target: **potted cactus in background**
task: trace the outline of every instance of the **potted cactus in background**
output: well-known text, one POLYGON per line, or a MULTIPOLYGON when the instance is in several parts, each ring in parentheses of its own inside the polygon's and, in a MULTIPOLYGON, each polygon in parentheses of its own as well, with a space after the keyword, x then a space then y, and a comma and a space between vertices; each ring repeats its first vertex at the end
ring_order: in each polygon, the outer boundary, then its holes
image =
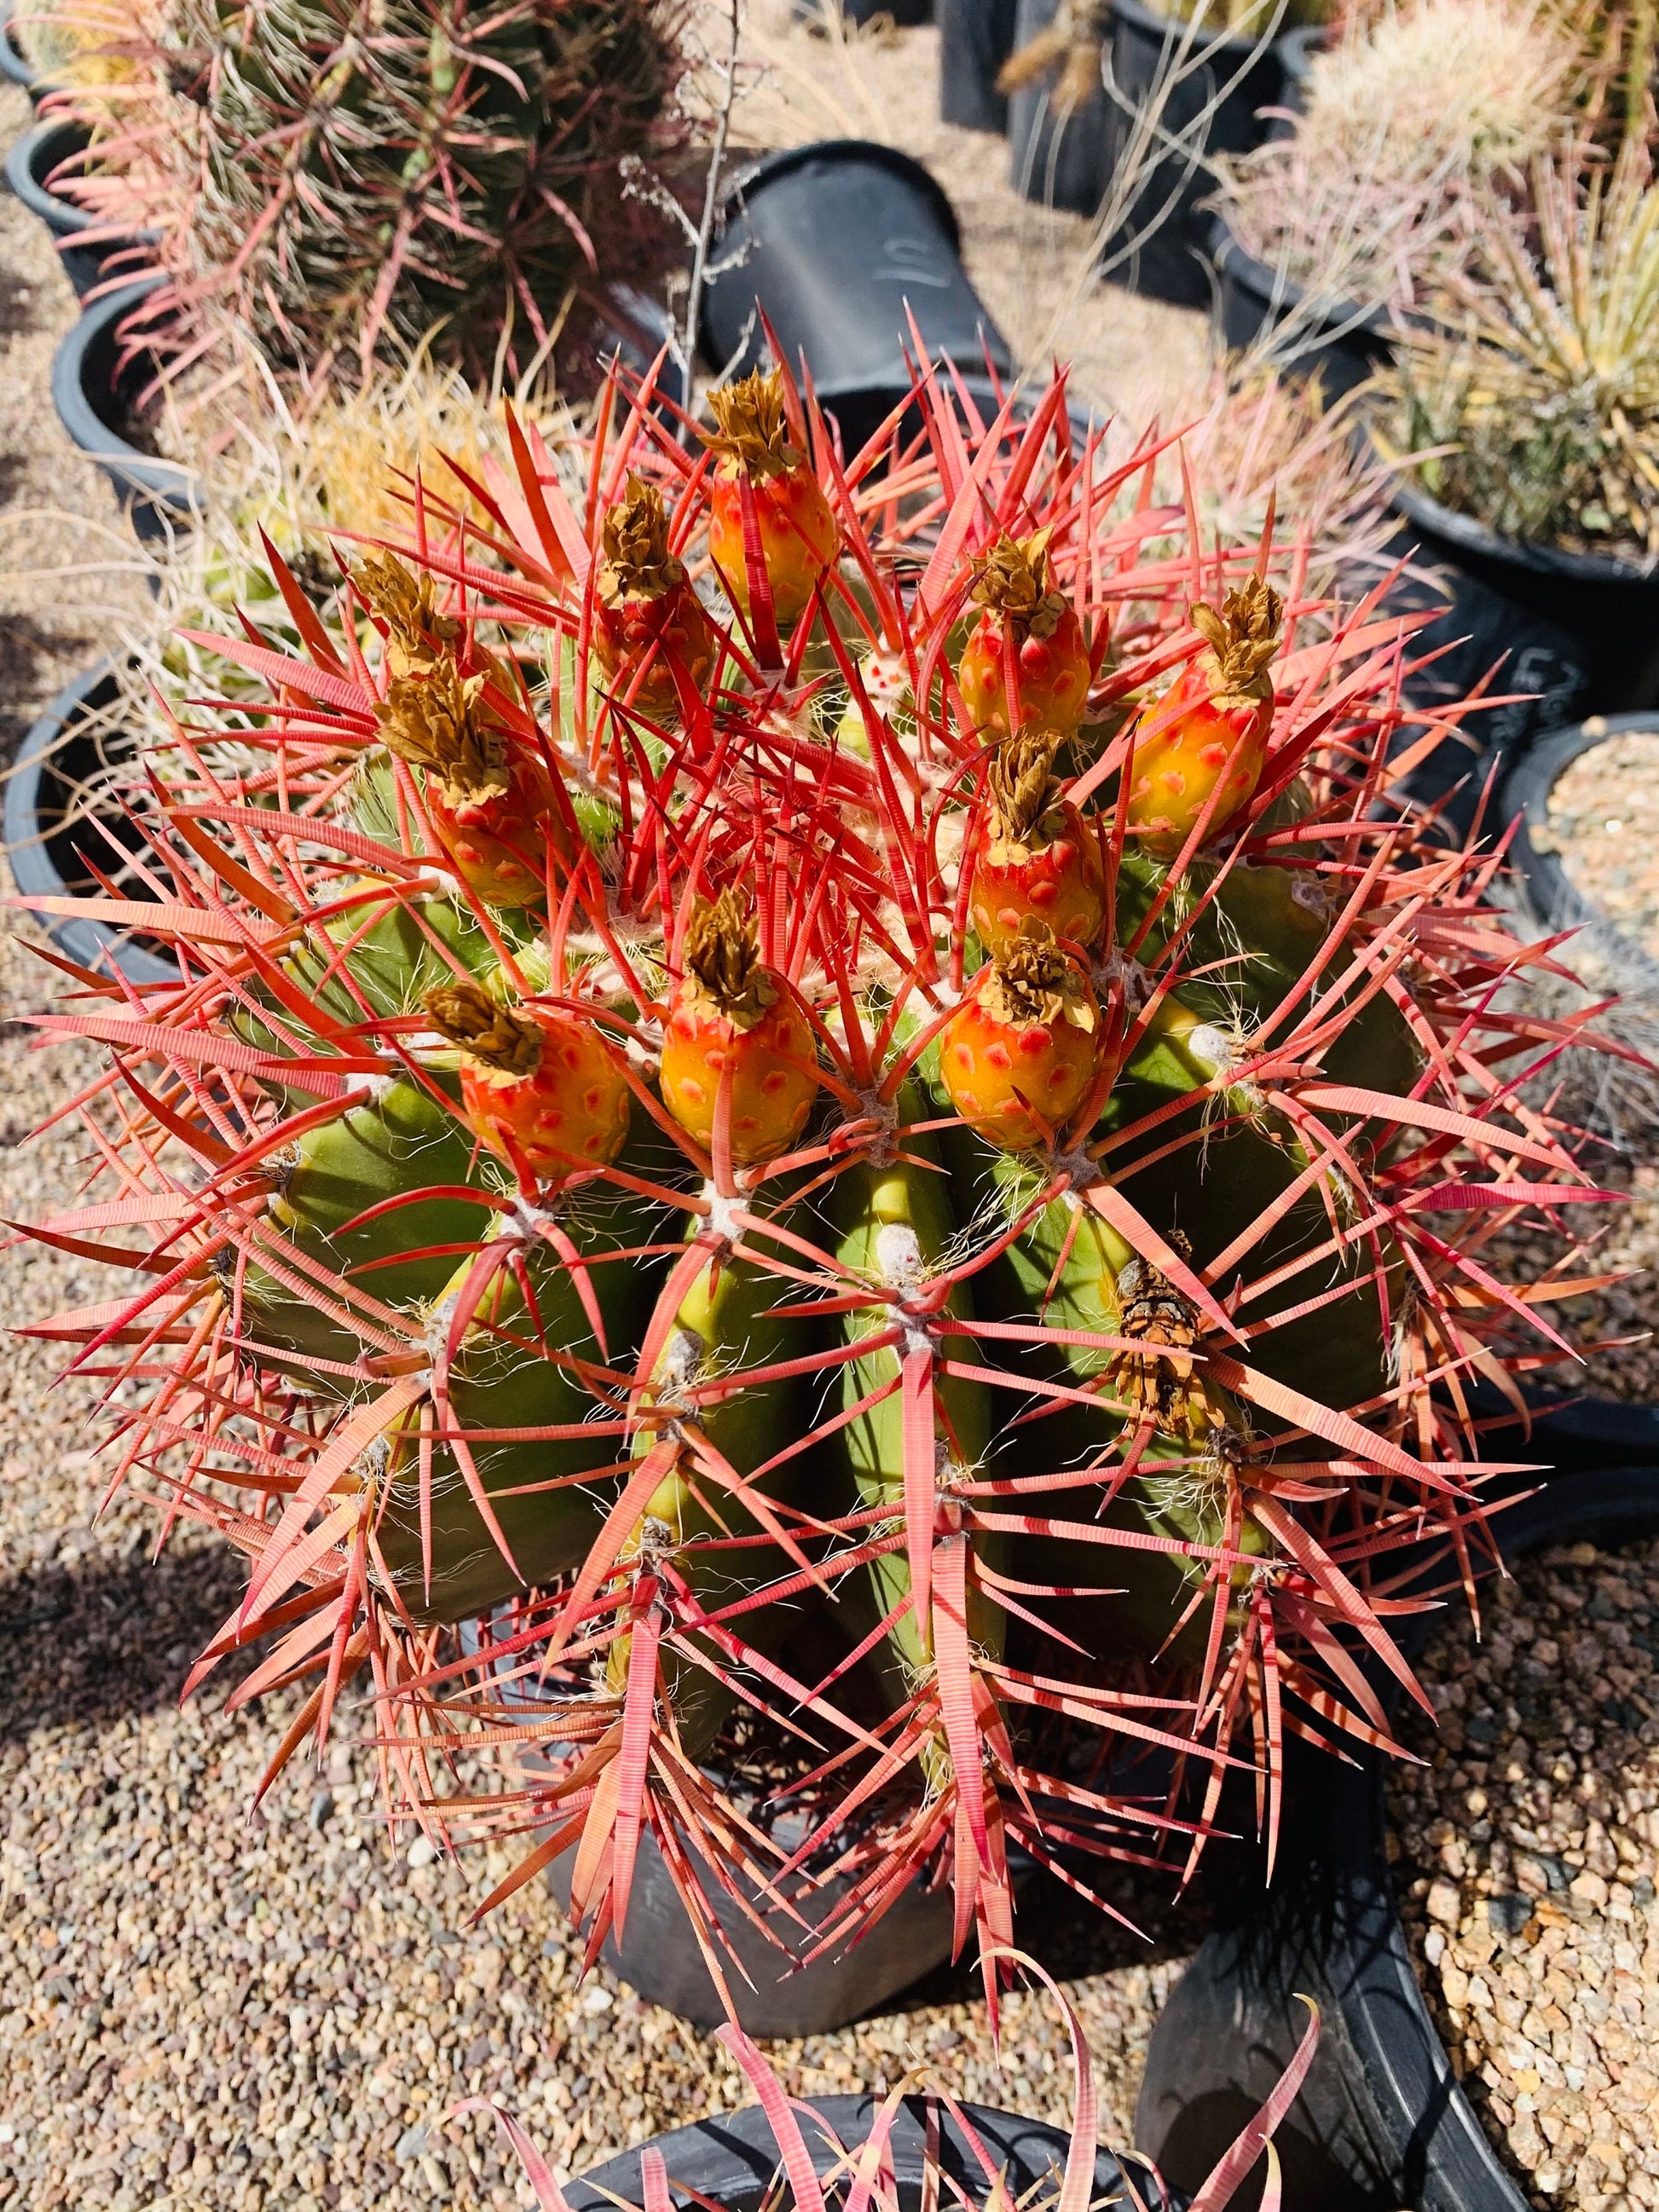
POLYGON ((1489 1504, 1464 1380, 1560 1340, 1480 1264, 1490 1222, 1595 1199, 1567 1128, 1517 1099, 1530 1031, 1495 989, 1524 955, 1486 916, 1492 860, 1429 845, 1388 795, 1410 623, 1309 601, 1295 544, 1214 544, 1188 501, 1154 501, 1155 441, 1114 467, 1072 440, 1059 378, 1027 421, 959 422, 937 375, 918 384, 919 438, 890 428, 843 466, 815 410, 781 371, 721 407, 712 471, 660 426, 654 392, 611 386, 574 500, 535 430, 508 419, 512 463, 427 496, 403 544, 357 563, 342 639, 281 562, 274 580, 298 642, 224 640, 226 662, 270 688, 264 715, 240 686, 230 751, 210 720, 183 730, 145 820, 158 895, 96 903, 174 947, 177 983, 134 997, 89 969, 43 1030, 106 1041, 112 1066, 82 1099, 112 1182, 39 1232, 139 1272, 139 1287, 38 1326, 124 1382, 117 1457, 248 1555, 249 1591, 191 1675, 269 1639, 246 1689, 313 1682, 275 1765, 325 1731, 348 1685, 368 1676, 394 1811, 437 1839, 541 1835, 492 1902, 556 1862, 591 1947, 629 1941, 647 1857, 664 1867, 729 2010, 726 1923, 741 1921, 787 1966, 854 1942, 921 1884, 950 1890, 956 1948, 976 1936, 993 2003, 1013 1921, 1015 1847, 1079 1887, 1114 1858, 1188 1873, 1212 1843, 1227 1777, 1253 1775, 1271 1861, 1287 1741, 1387 1742, 1355 1655, 1406 1674, 1389 1622, 1395 1554, 1486 1555, 1489 1504), (701 586, 699 612, 611 624, 617 606, 701 586), (734 1742, 764 1745, 763 1807, 726 1788, 734 1742), (445 1777, 462 1753, 500 1766, 500 1787, 460 1797, 445 1777), (780 1845, 766 1809, 786 1802, 804 1829, 780 1845))
POLYGON ((1659 700, 1659 517, 1652 457, 1659 419, 1659 203, 1644 148, 1629 140, 1611 174, 1554 161, 1537 167, 1531 221, 1486 198, 1472 266, 1436 299, 1432 320, 1403 333, 1371 420, 1380 447, 1398 463, 1398 504, 1426 548, 1491 589, 1516 609, 1518 640, 1531 617, 1564 628, 1580 648, 1590 711, 1640 708, 1659 700))
POLYGON ((1511 0, 1422 0, 1352 28, 1340 45, 1311 62, 1302 112, 1292 132, 1222 167, 1216 258, 1222 284, 1223 326, 1231 344, 1243 346, 1277 324, 1276 354, 1322 370, 1328 391, 1360 380, 1381 350, 1389 309, 1409 311, 1467 258, 1471 244, 1470 186, 1488 177, 1524 187, 1526 170, 1568 124, 1590 71, 1587 48, 1560 18, 1511 0))
POLYGON ((179 0, 155 24, 139 25, 118 128, 104 128, 79 196, 112 232, 154 234, 155 285, 133 309, 129 326, 180 363, 234 350, 246 335, 304 382, 367 374, 373 360, 424 343, 486 376, 500 358, 520 372, 549 356, 568 315, 625 254, 632 275, 652 254, 653 219, 646 198, 625 193, 625 162, 664 150, 673 132, 667 114, 678 65, 672 21, 651 0, 519 0, 489 12, 456 0, 404 0, 368 15, 356 0, 298 0, 295 6, 252 7, 238 0, 179 0))

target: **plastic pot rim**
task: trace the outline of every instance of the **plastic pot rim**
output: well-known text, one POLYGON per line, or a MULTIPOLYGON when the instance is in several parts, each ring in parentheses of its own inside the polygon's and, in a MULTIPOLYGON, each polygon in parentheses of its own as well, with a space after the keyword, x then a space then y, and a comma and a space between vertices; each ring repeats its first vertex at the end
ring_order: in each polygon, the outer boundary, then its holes
POLYGON ((1586 553, 1507 538, 1474 519, 1448 507, 1401 474, 1398 463, 1380 438, 1371 420, 1365 418, 1360 431, 1375 457, 1390 468, 1389 502, 1394 510, 1456 549, 1545 577, 1650 589, 1659 596, 1659 559, 1644 566, 1613 553, 1586 553))
POLYGON ((0 0, 0 78, 16 84, 37 96, 46 88, 46 81, 23 54, 11 35, 10 22, 15 11, 14 0, 0 0))
MULTIPOLYGON (((781 2160, 763 2110, 755 2104, 668 2132, 603 2163, 564 2186, 572 2212, 613 2212, 617 2197, 636 2204, 643 2200, 639 2164, 645 2148, 662 2154, 671 2185, 697 2191, 704 2201, 736 2207, 758 2196, 781 2160)), ((957 2108, 997 2163, 1028 2143, 1019 2192, 1038 2178, 1037 2163, 1058 2171, 1064 2166, 1068 2140, 1061 2129, 1007 2110, 969 2103, 957 2108)), ((822 2178, 836 2160, 823 2133, 806 2115, 818 2115, 848 2150, 866 2139, 880 2100, 867 2094, 799 2100, 803 2139, 822 2178)), ((925 2100, 914 2094, 904 2100, 890 2139, 894 2175, 899 2188, 921 2189, 923 2171, 925 2100)), ((940 2149, 950 2154, 949 2164, 973 2175, 981 2172, 969 2138, 951 2112, 935 2102, 940 2149)), ((1094 2195, 1120 2191, 1122 2169, 1112 2151, 1097 2149, 1094 2195)), ((1151 2207, 1177 2212, 1185 2201, 1175 2191, 1161 2191, 1150 2172, 1137 2179, 1151 2207)))
POLYGON ((14 141, 5 161, 6 179, 17 199, 58 237, 71 237, 93 228, 98 219, 93 213, 64 198, 34 173, 36 162, 56 137, 78 141, 76 151, 85 147, 88 138, 79 125, 65 118, 52 118, 38 120, 14 141))
POLYGON ((52 396, 60 422, 76 447, 101 465, 129 491, 138 495, 177 523, 191 522, 199 512, 194 473, 188 466, 143 453, 113 430, 99 413, 86 389, 87 355, 94 339, 113 331, 121 319, 166 280, 155 275, 122 287, 87 307, 58 346, 52 362, 52 396))
POLYGON ((961 254, 961 232, 955 210, 940 184, 921 163, 897 149, 881 143, 854 138, 836 138, 811 142, 761 156, 738 171, 721 194, 719 229, 723 232, 745 199, 757 189, 814 161, 884 168, 921 191, 936 212, 955 252, 961 254))
MULTIPOLYGON (((67 888, 38 831, 40 787, 43 770, 53 748, 93 696, 114 677, 114 662, 106 657, 79 673, 52 702, 26 734, 5 785, 3 817, 4 848, 17 892, 23 896, 67 896, 67 888)), ((35 918, 62 951, 90 967, 100 953, 113 960, 130 980, 137 983, 178 981, 178 969, 109 923, 88 916, 40 915, 35 918)))
MULTIPOLYGON (((1217 214, 1212 233, 1211 254, 1219 273, 1231 276, 1248 291, 1273 305, 1294 310, 1308 297, 1307 289, 1248 251, 1232 231, 1224 216, 1217 214)), ((1324 328, 1340 331, 1344 337, 1362 333, 1386 340, 1391 327, 1388 309, 1382 302, 1367 309, 1353 300, 1334 301, 1325 313, 1324 328)))
POLYGON ((1659 981, 1659 965, 1602 909, 1572 884, 1556 854, 1534 844, 1533 831, 1547 828, 1549 796, 1556 782, 1575 760, 1607 741, 1634 732, 1659 735, 1659 707, 1586 717, 1583 721, 1546 735, 1520 757, 1504 781, 1500 795, 1499 820, 1517 823, 1513 849, 1534 917, 1545 932, 1597 924, 1628 947, 1632 961, 1651 969, 1659 981))

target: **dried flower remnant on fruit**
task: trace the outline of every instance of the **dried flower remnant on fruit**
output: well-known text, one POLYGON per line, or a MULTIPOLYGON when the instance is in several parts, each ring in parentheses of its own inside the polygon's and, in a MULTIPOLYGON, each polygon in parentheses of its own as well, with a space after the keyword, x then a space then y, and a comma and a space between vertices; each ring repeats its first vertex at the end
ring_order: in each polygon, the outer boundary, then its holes
MULTIPOLYGON (((1137 1256, 1121 1269, 1117 1286, 1121 1303, 1118 1334, 1127 1339, 1160 1350, 1157 1352, 1121 1352, 1111 1370, 1116 1387, 1143 1419, 1165 1422, 1171 1419, 1191 1380, 1199 1333, 1197 1310, 1162 1271, 1147 1260, 1137 1256)), ((1174 1231, 1168 1241, 1183 1260, 1190 1256, 1191 1244, 1182 1232, 1174 1231)))
POLYGON ((711 903, 701 904, 694 912, 687 928, 684 948, 687 980, 693 987, 698 1011, 720 1017, 743 1030, 758 1022, 778 999, 777 988, 759 957, 757 922, 735 887, 729 887, 711 903))
POLYGON ((1219 611, 1199 601, 1188 610, 1192 627, 1207 641, 1208 650, 1200 659, 1213 681, 1212 704, 1223 710, 1271 699, 1273 690, 1266 672, 1280 650, 1283 603, 1278 592, 1254 575, 1228 593, 1219 611))
POLYGON ((394 678, 386 699, 374 709, 383 741, 397 757, 435 776, 453 793, 468 799, 506 794, 510 784, 506 732, 482 720, 477 708, 487 679, 481 674, 462 678, 452 656, 438 659, 428 676, 394 678))
POLYGON ((1011 847, 1021 859, 1032 846, 1049 843, 1065 827, 1060 814, 1062 791, 1052 771, 1058 744, 1057 733, 1040 731, 1023 731, 1005 740, 992 756, 987 773, 990 809, 987 827, 993 845, 1011 847))
POLYGON ((352 581, 368 605, 388 624, 387 658, 394 678, 430 674, 463 631, 459 620, 439 613, 436 604, 437 579, 427 570, 417 578, 393 555, 376 550, 367 555, 352 573, 352 581))
POLYGON ((605 561, 598 580, 600 597, 612 607, 629 597, 658 598, 678 588, 687 580, 684 566, 668 547, 669 514, 664 498, 655 487, 630 474, 623 497, 607 510, 601 527, 605 561))
POLYGON ((700 433, 706 446, 720 459, 731 460, 756 480, 785 474, 803 464, 804 456, 791 441, 781 370, 756 371, 747 377, 709 392, 708 403, 719 427, 714 433, 700 433))
POLYGON ((974 602, 999 615, 1020 634, 1045 639, 1052 635, 1068 606, 1065 596, 1055 588, 1048 549, 1053 532, 1045 526, 1022 540, 1006 536, 974 561, 975 580, 970 595, 974 602))
POLYGON ((423 1009, 435 1030, 470 1056, 491 1069, 516 1078, 535 1074, 542 1059, 543 1038, 540 1028, 533 1019, 501 1004, 479 985, 471 981, 436 987, 424 996, 423 1009))
POLYGON ((992 1020, 1015 1027, 1066 1025, 1090 1033, 1097 1026, 1097 1013, 1074 963, 1060 949, 1046 923, 1028 917, 1017 940, 994 957, 990 975, 980 995, 980 1004, 992 1020))

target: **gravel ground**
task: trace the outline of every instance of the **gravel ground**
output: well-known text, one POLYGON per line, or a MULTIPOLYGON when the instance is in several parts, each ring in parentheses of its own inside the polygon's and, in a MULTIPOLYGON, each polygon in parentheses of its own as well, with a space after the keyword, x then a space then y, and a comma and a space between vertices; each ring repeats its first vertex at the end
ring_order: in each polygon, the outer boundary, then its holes
POLYGON ((1654 957, 1659 957, 1659 732, 1636 731, 1592 747, 1569 767, 1551 789, 1548 808, 1549 831, 1565 872, 1576 888, 1654 957))
POLYGON ((1397 1770, 1390 1789, 1390 1847, 1409 1940, 1455 2063, 1492 2141, 1537 2206, 1604 2212, 1659 2204, 1659 1910, 1655 1902, 1656 1846, 1659 1846, 1659 1543, 1610 1554, 1584 1544, 1530 1559, 1486 1594, 1488 1638, 1479 1650, 1455 1627, 1437 1639, 1420 1671, 1442 1719, 1437 1735, 1420 1716, 1404 1738, 1430 1765, 1397 1770))

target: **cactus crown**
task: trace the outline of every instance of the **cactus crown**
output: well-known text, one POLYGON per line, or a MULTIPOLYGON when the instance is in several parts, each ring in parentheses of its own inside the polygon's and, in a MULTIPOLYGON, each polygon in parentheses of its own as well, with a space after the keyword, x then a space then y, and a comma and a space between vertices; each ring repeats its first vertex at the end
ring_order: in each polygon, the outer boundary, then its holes
POLYGON ((623 498, 607 508, 601 528, 605 562, 599 581, 599 592, 608 605, 615 605, 628 596, 656 598, 675 589, 685 580, 684 564, 668 550, 668 508, 659 489, 630 472, 623 498))
POLYGON ((690 918, 684 942, 684 964, 696 999, 711 1012, 744 1028, 758 1021, 776 999, 776 989, 759 957, 757 928, 754 915, 737 886, 729 886, 711 902, 700 902, 690 918))
POLYGON ((719 426, 715 433, 700 433, 709 449, 757 479, 782 475, 801 465, 804 458, 791 439, 781 371, 759 371, 708 392, 708 403, 719 426))
POLYGON ((1206 603, 1196 603, 1188 610, 1192 627, 1207 640, 1218 705, 1249 704, 1273 696, 1266 672, 1280 648, 1283 603, 1279 594, 1262 580, 1253 575, 1227 594, 1219 612, 1206 603))
POLYGON ((1030 915, 1023 921, 1020 937, 993 957, 989 978, 982 989, 981 1004, 994 1019, 1014 1027, 1050 1026, 1061 1022, 1088 1032, 1097 1026, 1097 1012, 1076 967, 1058 945, 1047 923, 1030 915))
POLYGON ((422 1004, 434 1030, 484 1066, 516 1078, 533 1075, 540 1065, 543 1046, 542 1032, 533 1019, 500 1003, 476 981, 460 981, 428 990, 422 1004))
POLYGON ((427 674, 396 676, 374 713, 383 742, 398 758, 434 775, 452 789, 467 797, 505 793, 509 787, 505 732, 482 719, 478 703, 487 679, 482 673, 462 678, 452 654, 445 647, 427 674))
POLYGON ((1001 743, 992 756, 988 770, 988 783, 992 811, 988 827, 993 839, 1018 843, 1038 841, 1032 836, 1060 800, 1060 790, 1052 771, 1059 741, 1055 732, 1022 729, 1001 743))
POLYGON ((974 601, 1000 615, 1022 634, 1044 638, 1052 635, 1066 608, 1065 596, 1054 588, 1049 548, 1053 529, 1046 526, 1022 540, 1005 535, 973 562, 975 580, 970 595, 974 601))

